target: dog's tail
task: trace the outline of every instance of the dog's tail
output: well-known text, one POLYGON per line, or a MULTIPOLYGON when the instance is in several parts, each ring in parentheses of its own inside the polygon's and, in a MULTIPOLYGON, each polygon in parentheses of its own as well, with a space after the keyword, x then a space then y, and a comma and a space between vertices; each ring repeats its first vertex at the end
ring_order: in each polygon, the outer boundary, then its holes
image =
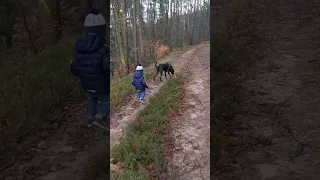
POLYGON ((158 68, 157 64, 157 60, 155 63, 155 67, 158 68))

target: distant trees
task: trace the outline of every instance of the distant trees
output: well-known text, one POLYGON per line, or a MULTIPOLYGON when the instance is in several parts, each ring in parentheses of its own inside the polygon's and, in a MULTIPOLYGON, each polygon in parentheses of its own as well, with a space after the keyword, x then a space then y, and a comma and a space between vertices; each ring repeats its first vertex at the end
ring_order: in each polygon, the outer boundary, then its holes
POLYGON ((170 50, 174 48, 197 44, 204 40, 209 40, 210 36, 209 19, 210 12, 209 5, 209 0, 122 0, 124 1, 111 0, 111 44, 112 60, 125 65, 127 74, 128 72, 139 63, 149 64, 155 61, 156 55, 154 50, 157 43, 158 44, 168 46, 170 50))

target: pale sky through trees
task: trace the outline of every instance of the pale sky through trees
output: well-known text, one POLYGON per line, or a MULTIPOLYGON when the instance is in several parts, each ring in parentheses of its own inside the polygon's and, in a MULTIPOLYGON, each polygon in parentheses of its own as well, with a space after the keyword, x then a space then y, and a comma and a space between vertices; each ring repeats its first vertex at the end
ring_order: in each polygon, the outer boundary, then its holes
MULTIPOLYGON (((190 8, 190 4, 194 4, 195 0, 184 0, 183 2, 182 0, 183 5, 182 12, 182 14, 186 14, 188 10, 188 4, 190 8)), ((147 11, 145 11, 146 8, 147 10, 147 4, 148 2, 144 0, 142 0, 142 4, 144 8, 144 21, 145 23, 147 19, 147 11)), ((157 12, 156 19, 157 21, 160 12, 158 11, 160 7, 160 4, 158 3, 156 4, 157 12)), ((171 18, 171 12, 169 7, 169 18, 171 18)), ((202 1, 200 1, 199 4, 201 6, 203 5, 202 1)), ((169 1, 169 5, 172 1, 172 0, 167 0, 169 1)))
MULTIPOLYGON (((183 3, 182 14, 186 14, 190 9, 190 5, 193 5, 195 1, 196 0, 183 0, 182 3, 183 3)), ((148 1, 152 1, 150 0, 142 0, 140 1, 143 6, 143 21, 146 23, 148 19, 147 14, 148 16, 147 10, 146 10, 148 6, 148 1)), ((156 18, 155 20, 157 21, 160 14, 159 9, 160 9, 160 5, 159 2, 157 2, 156 7, 157 11, 156 12, 156 18)), ((171 11, 169 7, 169 11, 168 15, 170 19, 171 17, 171 11)), ((204 5, 202 0, 201 2, 200 0, 199 5, 200 7, 204 5)), ((172 0, 168 0, 170 5, 172 0)), ((112 14, 112 9, 110 13, 112 14)), ((111 23, 110 26, 111 27, 112 27, 111 23)))
POLYGON ((127 72, 138 63, 148 64, 154 61, 154 50, 155 44, 164 45, 168 47, 170 51, 176 48, 180 48, 184 46, 191 46, 209 39, 209 23, 210 15, 209 0, 124 0, 120 1, 114 0, 111 3, 111 46, 112 58, 126 66, 127 72))

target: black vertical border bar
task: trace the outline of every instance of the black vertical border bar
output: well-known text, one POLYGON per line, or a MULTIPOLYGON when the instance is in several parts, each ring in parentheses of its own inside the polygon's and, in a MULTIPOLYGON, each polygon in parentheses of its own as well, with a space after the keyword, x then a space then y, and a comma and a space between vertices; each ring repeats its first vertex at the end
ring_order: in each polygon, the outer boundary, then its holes
MULTIPOLYGON (((106 7, 102 7, 104 8, 98 7, 100 9, 104 9, 102 12, 103 15, 106 22, 106 46, 109 47, 109 68, 110 66, 110 0, 97 0, 97 2, 105 1, 103 3, 99 3, 100 6, 100 4, 107 7, 105 8, 106 7)), ((105 153, 108 153, 103 157, 107 158, 105 159, 106 163, 103 164, 107 166, 106 168, 105 168, 107 172, 105 178, 107 180, 111 179, 110 170, 110 131, 111 130, 107 131, 104 137, 106 137, 105 143, 106 147, 107 145, 105 153)), ((109 117, 106 122, 107 124, 107 128, 110 129, 110 115, 109 113, 109 117)), ((111 77, 109 76, 110 77, 109 92, 109 105, 110 103, 110 95, 111 81, 111 77)), ((109 74, 110 76, 110 73, 109 74)), ((111 107, 110 108, 111 110, 111 107)))
POLYGON ((213 49, 212 51, 213 45, 213 24, 212 19, 213 21, 213 14, 214 0, 210 0, 210 179, 214 179, 213 174, 213 150, 213 127, 214 123, 212 123, 213 117, 212 119, 213 99, 214 99, 212 91, 213 81, 214 77, 213 76, 213 67, 214 63, 213 54, 213 49))

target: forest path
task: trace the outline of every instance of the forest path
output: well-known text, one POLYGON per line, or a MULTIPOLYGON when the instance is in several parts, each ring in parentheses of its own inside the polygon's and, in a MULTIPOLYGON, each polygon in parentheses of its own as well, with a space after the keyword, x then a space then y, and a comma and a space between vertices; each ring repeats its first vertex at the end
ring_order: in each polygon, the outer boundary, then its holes
MULTIPOLYGON (((95 155, 103 153, 109 145, 113 146, 123 134, 128 124, 134 120, 137 114, 145 105, 136 102, 134 93, 129 100, 123 103, 123 105, 111 110, 111 121, 110 142, 108 133, 92 128, 87 128, 85 118, 85 102, 73 102, 62 108, 56 108, 51 117, 50 123, 42 125, 42 128, 37 137, 32 137, 23 150, 20 150, 15 159, 15 163, 10 167, 2 171, 0 175, 0 179, 7 180, 67 180, 74 179, 79 180, 87 176, 87 169, 91 160, 95 155)), ((177 52, 169 61, 178 73, 186 60, 195 52, 196 47, 193 47, 185 52, 177 52)), ((156 81, 147 83, 151 87, 147 91, 147 99, 155 94, 166 81, 163 74, 163 82, 159 82, 159 74, 156 81)), ((105 177, 100 178, 105 180, 105 177)))
POLYGON ((183 115, 174 118, 169 121, 170 129, 173 140, 173 148, 169 151, 173 152, 167 158, 170 163, 169 173, 171 174, 169 179, 182 180, 210 180, 210 44, 200 44, 196 53, 192 59, 187 64, 186 70, 187 81, 184 86, 184 93, 182 107, 181 111, 183 115))
MULTIPOLYGON (((111 115, 111 121, 110 128, 111 126, 110 137, 110 146, 113 150, 114 145, 118 144, 120 139, 124 134, 125 130, 130 123, 135 120, 138 113, 140 111, 146 106, 144 104, 137 102, 136 98, 136 94, 133 94, 127 102, 120 107, 113 109, 111 115)), ((185 64, 188 59, 195 53, 197 47, 194 47, 187 51, 182 54, 182 55, 168 61, 172 65, 175 70, 175 74, 180 72, 180 71, 185 64)), ((163 72, 162 81, 161 83, 159 79, 161 73, 159 73, 154 81, 147 82, 149 87, 146 91, 147 96, 146 97, 146 104, 148 101, 148 99, 158 92, 161 87, 166 83, 166 80, 163 72)), ((153 77, 156 73, 156 67, 154 71, 153 77)), ((167 76, 168 80, 170 77, 168 74, 167 76)), ((162 62, 158 62, 159 65, 162 62)))

